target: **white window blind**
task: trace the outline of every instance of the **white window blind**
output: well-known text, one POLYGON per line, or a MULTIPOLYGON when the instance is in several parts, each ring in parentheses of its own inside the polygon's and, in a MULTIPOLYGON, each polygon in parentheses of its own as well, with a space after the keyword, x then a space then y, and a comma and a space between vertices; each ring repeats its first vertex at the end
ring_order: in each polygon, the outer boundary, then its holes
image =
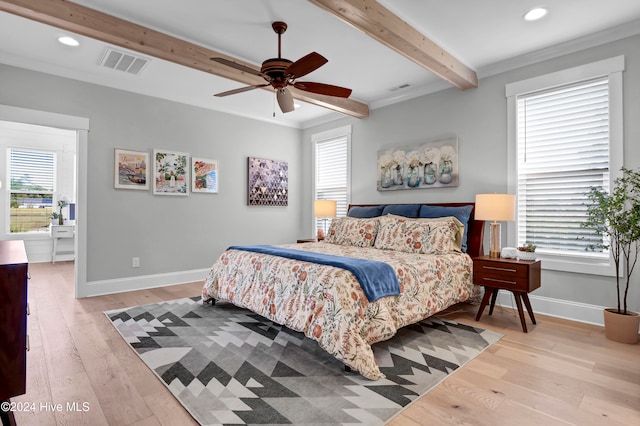
POLYGON ((518 158, 517 177, 518 210, 517 215, 517 244, 532 243, 537 245, 539 251, 553 253, 586 253, 588 246, 594 244, 599 237, 592 231, 580 227, 586 218, 587 194, 591 186, 599 186, 608 191, 610 177, 609 152, 610 131, 609 126, 609 79, 605 77, 544 91, 517 96, 517 154, 518 158))
POLYGON ((55 170, 56 156, 54 152, 10 148, 8 152, 9 156, 10 206, 10 216, 9 227, 11 233, 47 231, 52 210, 55 187, 55 170))
POLYGON ((38 193, 47 192, 53 194, 54 190, 54 179, 55 153, 51 152, 13 149, 10 149, 10 179, 12 192, 31 193, 38 193))
MULTIPOLYGON (((348 155, 349 151, 348 147, 349 139, 347 135, 324 140, 319 140, 315 142, 315 199, 324 200, 335 200, 337 203, 337 217, 346 216, 348 206, 349 192, 349 160, 348 155)), ((322 219, 316 219, 316 227, 322 227, 322 219)))

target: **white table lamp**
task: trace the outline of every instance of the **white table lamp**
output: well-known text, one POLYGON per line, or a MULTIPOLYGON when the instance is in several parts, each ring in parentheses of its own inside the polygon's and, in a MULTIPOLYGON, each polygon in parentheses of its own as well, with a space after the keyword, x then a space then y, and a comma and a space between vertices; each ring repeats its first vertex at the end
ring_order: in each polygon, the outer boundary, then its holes
POLYGON ((480 220, 485 220, 494 221, 490 225, 490 248, 489 253, 490 257, 500 257, 501 249, 501 224, 497 221, 513 221, 515 218, 515 195, 511 194, 477 194, 475 201, 475 219, 480 220))
POLYGON ((331 218, 336 217, 337 211, 337 202, 334 200, 314 200, 314 217, 323 219, 323 228, 318 229, 318 240, 323 240, 326 233, 326 224, 327 218, 331 218))

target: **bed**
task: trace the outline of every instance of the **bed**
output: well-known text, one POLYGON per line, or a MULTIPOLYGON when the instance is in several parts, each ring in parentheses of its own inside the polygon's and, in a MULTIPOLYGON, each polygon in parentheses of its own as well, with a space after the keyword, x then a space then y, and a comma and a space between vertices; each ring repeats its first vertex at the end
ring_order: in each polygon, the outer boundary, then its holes
MULTIPOLYGON (((484 221, 474 220, 474 203, 447 203, 443 204, 408 204, 350 205, 347 217, 334 219, 324 241, 272 246, 230 247, 214 263, 205 281, 202 291, 203 302, 223 301, 248 309, 277 323, 303 333, 317 342, 326 351, 368 379, 376 380, 384 377, 377 365, 371 345, 391 338, 398 329, 421 320, 457 303, 477 297, 478 289, 472 282, 472 258, 482 253, 484 221), (397 293, 389 292, 386 287, 378 294, 367 287, 358 267, 350 268, 351 263, 368 267, 383 267, 386 274, 390 269, 397 293), (346 265, 332 263, 345 259, 346 265)), ((371 280, 384 281, 380 284, 385 287, 391 278, 375 271, 371 280)))

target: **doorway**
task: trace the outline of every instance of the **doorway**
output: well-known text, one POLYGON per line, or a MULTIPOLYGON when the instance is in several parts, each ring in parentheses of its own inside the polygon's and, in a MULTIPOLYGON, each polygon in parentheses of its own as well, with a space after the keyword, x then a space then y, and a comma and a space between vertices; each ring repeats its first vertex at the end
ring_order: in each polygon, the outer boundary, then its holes
MULTIPOLYGON (((2 148, 1 158, 11 154, 10 145, 17 154, 27 155, 37 151, 53 153, 49 158, 54 157, 54 184, 51 196, 52 210, 60 211, 57 205, 61 195, 67 200, 74 202, 63 207, 63 216, 67 217, 68 225, 72 212, 74 216, 75 235, 73 243, 75 278, 75 297, 84 297, 86 282, 86 211, 87 151, 89 120, 85 118, 0 105, 0 131, 21 135, 22 143, 10 143, 11 138, 3 137, 0 140, 2 148), (55 140, 51 147, 46 145, 45 139, 55 140)), ((6 172, 0 175, 3 190, 0 195, 0 201, 5 212, 0 220, 1 239, 23 239, 28 247, 27 253, 32 252, 29 261, 47 261, 42 256, 43 236, 37 229, 33 232, 12 232, 10 210, 11 185, 6 172)), ((39 208, 46 209, 45 192, 49 191, 46 185, 42 185, 42 194, 33 196, 34 200, 25 201, 24 195, 14 196, 11 205, 16 209, 34 208, 37 203, 39 208)), ((36 177, 31 176, 34 186, 40 188, 40 183, 36 177)), ((46 243, 49 248, 52 240, 46 237, 46 243)), ((6 165, 8 159, 4 157, 6 165)))

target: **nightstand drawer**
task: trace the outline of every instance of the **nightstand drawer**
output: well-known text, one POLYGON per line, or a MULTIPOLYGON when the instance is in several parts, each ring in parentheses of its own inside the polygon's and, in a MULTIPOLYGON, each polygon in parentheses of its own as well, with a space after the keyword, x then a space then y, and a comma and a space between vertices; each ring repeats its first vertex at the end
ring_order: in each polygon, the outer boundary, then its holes
POLYGON ((74 225, 51 225, 51 236, 54 238, 74 238, 74 225))
POLYGON ((490 287, 496 287, 498 288, 516 291, 522 291, 524 292, 529 291, 527 280, 513 276, 482 274, 476 274, 474 271, 474 284, 490 287))

